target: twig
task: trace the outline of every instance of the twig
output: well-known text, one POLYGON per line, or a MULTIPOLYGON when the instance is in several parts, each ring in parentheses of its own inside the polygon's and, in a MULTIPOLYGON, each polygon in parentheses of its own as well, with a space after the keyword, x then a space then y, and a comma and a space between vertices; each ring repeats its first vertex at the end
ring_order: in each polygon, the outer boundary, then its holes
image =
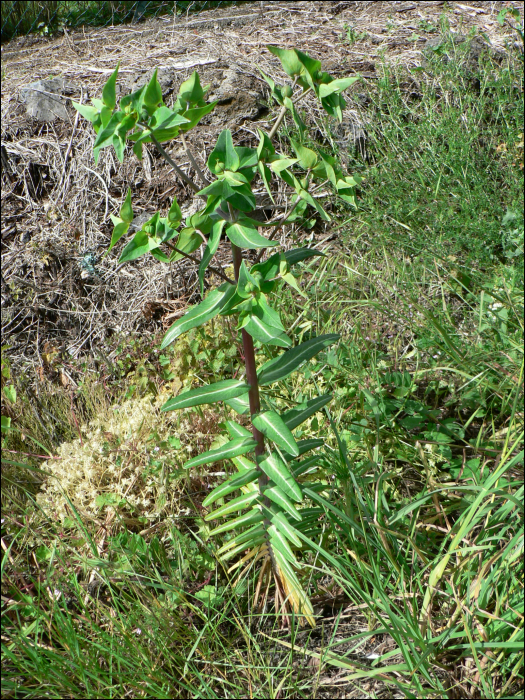
MULTIPOLYGON (((167 241, 163 242, 174 252, 178 253, 191 260, 195 263, 200 265, 200 261, 196 257, 181 250, 177 248, 167 241)), ((223 279, 231 284, 235 284, 223 271, 210 265, 208 269, 217 274, 223 279)))
POLYGON ((209 183, 202 172, 191 151, 188 146, 184 136, 184 134, 181 130, 180 136, 181 135, 182 142, 186 152, 195 170, 204 186, 205 188, 209 183))
MULTIPOLYGON (((195 193, 199 192, 201 188, 198 187, 177 165, 165 150, 159 142, 151 132, 149 136, 163 157, 173 169, 180 178, 187 184, 192 188, 195 193)), ((204 195, 203 197, 205 200, 206 198, 204 195)))

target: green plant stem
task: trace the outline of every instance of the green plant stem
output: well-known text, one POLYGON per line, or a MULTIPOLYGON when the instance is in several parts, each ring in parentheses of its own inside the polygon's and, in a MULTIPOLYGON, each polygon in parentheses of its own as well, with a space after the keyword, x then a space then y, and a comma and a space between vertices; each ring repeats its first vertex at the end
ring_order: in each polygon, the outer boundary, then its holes
MULTIPOLYGON (((269 138, 272 139, 281 124, 288 109, 287 107, 283 105, 275 123, 268 135, 269 138)), ((300 95, 293 103, 294 105, 301 100, 304 96, 310 92, 312 88, 308 88, 305 92, 300 95)), ((291 89, 295 88, 297 80, 297 76, 296 75, 291 89)))

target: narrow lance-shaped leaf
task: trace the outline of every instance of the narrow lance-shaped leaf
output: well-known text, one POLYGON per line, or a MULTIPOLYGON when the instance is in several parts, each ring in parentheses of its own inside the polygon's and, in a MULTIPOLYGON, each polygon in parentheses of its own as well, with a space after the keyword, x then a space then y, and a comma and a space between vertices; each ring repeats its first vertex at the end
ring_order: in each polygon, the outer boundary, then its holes
POLYGON ((226 404, 240 415, 247 415, 250 411, 249 397, 248 394, 230 398, 224 401, 226 404))
POLYGON ((304 362, 314 357, 317 353, 336 342, 341 336, 337 334, 326 334, 311 339, 300 345, 287 351, 280 356, 271 360, 263 365, 258 372, 259 385, 267 385, 285 378, 294 371, 304 362))
POLYGON ((183 393, 169 400, 162 406, 161 411, 167 411, 191 407, 204 404, 209 404, 234 398, 248 393, 250 388, 243 380, 226 380, 194 389, 183 393))
POLYGON ((281 417, 275 411, 264 411, 252 417, 252 422, 254 426, 270 440, 276 443, 278 446, 296 456, 299 454, 299 449, 295 440, 290 430, 286 425, 281 417))
POLYGON ((274 453, 271 454, 263 459, 258 460, 259 466, 266 475, 288 496, 299 502, 303 500, 302 492, 299 486, 296 482, 289 469, 282 459, 274 453))
POLYGON ((270 541, 272 546, 280 551, 283 556, 294 566, 299 567, 299 564, 292 551, 284 535, 272 524, 268 529, 268 533, 270 537, 270 541))
POLYGON ((254 507, 254 509, 234 520, 230 520, 218 526, 209 532, 209 535, 212 536, 235 529, 238 530, 239 528, 255 524, 262 521, 265 518, 260 509, 254 507))
POLYGON ((110 77, 104 86, 102 93, 102 100, 107 108, 114 109, 116 102, 116 81, 120 65, 120 61, 119 61, 115 70, 110 77))
POLYGON ((250 437, 252 432, 243 426, 239 424, 229 420, 224 422, 224 426, 227 430, 229 434, 232 439, 237 438, 246 437, 250 437))
POLYGON ((332 395, 330 394, 326 394, 310 400, 306 402, 306 405, 292 409, 283 414, 282 418, 289 430, 292 430, 302 423, 330 402, 332 395))
POLYGON ((207 267, 215 254, 219 245, 222 231, 226 222, 225 220, 219 220, 213 224, 211 233, 200 263, 198 273, 201 295, 204 295, 204 278, 207 267))
POLYGON ((180 319, 175 322, 166 333, 161 345, 161 349, 164 349, 183 333, 195 327, 200 326, 219 314, 222 308, 235 293, 235 285, 226 283, 210 293, 203 302, 195 306, 180 319))
POLYGON ((227 443, 218 448, 205 452, 190 460, 182 466, 187 469, 204 464, 210 464, 215 462, 233 458, 247 453, 256 447, 257 443, 253 438, 238 438, 227 443))
POLYGON ((281 512, 279 512, 272 514, 271 521, 275 526, 275 527, 282 531, 289 541, 291 541, 295 546, 300 547, 302 546, 302 542, 298 536, 297 532, 293 526, 289 523, 285 515, 281 512))
POLYGON ((132 189, 128 188, 127 194, 124 202, 120 210, 120 216, 123 221, 129 224, 133 221, 133 213, 131 201, 131 190, 132 189))
POLYGON ((286 260, 290 266, 295 264, 303 260, 311 257, 318 256, 327 257, 324 253, 310 248, 302 248, 298 249, 293 249, 284 253, 286 260))
POLYGON ((117 217, 110 215, 112 220, 114 224, 114 227, 109 247, 104 256, 108 255, 108 254, 118 241, 126 234, 129 229, 129 224, 117 217))
POLYGON ((252 469, 240 474, 236 474, 226 481, 215 488, 204 500, 202 506, 207 507, 219 499, 257 479, 259 475, 259 471, 256 469, 252 469))
POLYGON ((222 560, 227 558, 223 557, 224 553, 242 543, 246 543, 245 545, 246 549, 251 548, 259 538, 259 536, 265 534, 265 527, 261 524, 257 524, 250 529, 240 533, 227 542, 218 549, 217 554, 222 560))
POLYGON ((299 455, 292 455, 288 453, 283 454, 284 459, 288 461, 293 460, 297 456, 301 456, 310 450, 315 449, 324 445, 324 440, 316 438, 301 440, 297 443, 299 451, 299 455))
POLYGON ((243 495, 230 501, 223 506, 209 514, 203 518, 207 521, 215 519, 218 517, 222 517, 232 512, 241 510, 247 507, 259 497, 259 491, 255 491, 243 495))
POLYGON ((269 499, 284 510, 294 519, 298 521, 302 519, 300 512, 296 509, 294 505, 282 490, 277 486, 271 486, 273 487, 266 488, 263 495, 269 498, 269 499))

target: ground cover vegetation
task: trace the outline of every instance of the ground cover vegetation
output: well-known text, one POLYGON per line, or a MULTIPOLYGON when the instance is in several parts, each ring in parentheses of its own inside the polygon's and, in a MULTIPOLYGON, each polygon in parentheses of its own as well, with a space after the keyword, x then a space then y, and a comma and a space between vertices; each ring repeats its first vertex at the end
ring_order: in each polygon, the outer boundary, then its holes
MULTIPOLYGON (((322 353, 306 355, 299 373, 279 375, 265 394, 266 412, 286 419, 254 424, 277 445, 275 456, 246 464, 246 453, 207 466, 200 461, 203 449, 224 460, 219 424, 225 424, 235 447, 254 449, 239 397, 229 397, 217 407, 180 402, 228 378, 228 388, 245 383, 241 361, 248 353, 230 339, 238 333, 230 315, 217 315, 202 327, 187 328, 192 310, 155 343, 120 338, 120 354, 98 375, 87 372, 75 406, 67 396, 49 393, 50 423, 33 414, 24 398, 25 388, 3 359, 2 376, 5 471, 3 537, 3 650, 6 696, 319 697, 347 694, 392 697, 518 697, 523 680, 523 409, 523 128, 522 55, 510 53, 502 64, 483 56, 475 81, 461 60, 468 47, 445 43, 430 56, 416 94, 408 71, 385 66, 380 81, 365 94, 378 117, 371 125, 366 153, 341 153, 330 120, 324 121, 316 138, 304 128, 299 103, 269 138, 261 133, 258 153, 239 152, 225 131, 207 161, 216 186, 229 178, 232 192, 222 189, 209 211, 221 207, 224 214, 211 221, 201 277, 204 304, 217 293, 211 280, 237 290, 241 326, 254 334, 259 381, 293 352, 330 338, 322 353), (259 249, 230 268, 211 270, 213 240, 240 230, 234 212, 250 202, 249 172, 258 163, 258 177, 269 179, 268 165, 300 196, 290 202, 300 249, 322 249, 326 256, 286 253, 256 261, 259 249), (233 512, 236 482, 252 504, 258 499, 269 522, 229 531, 208 506, 233 512), (274 510, 265 499, 264 468, 276 486, 297 494, 297 505, 279 495, 274 510), (257 316, 267 290, 279 275, 279 324, 266 308, 257 316), (332 241, 318 245, 315 222, 329 211, 332 241), (326 195, 318 201, 307 196, 315 167, 326 195), (271 536, 278 560, 265 561, 271 536), (313 449, 299 463, 295 445, 313 449), (325 406, 315 397, 331 395, 325 406)), ((154 216, 124 248, 117 240, 130 222, 132 201, 125 194, 112 241, 121 251, 121 261, 150 249, 162 259, 181 253, 160 247, 164 240, 190 256, 201 246, 201 220, 187 221, 178 241, 170 225, 181 222, 175 201, 165 217, 154 216)), ((324 83, 302 54, 281 56, 285 70, 292 58, 302 64, 291 96, 270 84, 278 103, 324 83)), ((194 110, 209 110, 193 79, 194 110)), ((115 107, 110 83, 97 111, 115 107)), ((244 219, 244 239, 255 246, 257 230, 244 219)), ((339 80, 332 97, 347 85, 339 80)), ((339 97, 327 105, 336 111, 339 97)))

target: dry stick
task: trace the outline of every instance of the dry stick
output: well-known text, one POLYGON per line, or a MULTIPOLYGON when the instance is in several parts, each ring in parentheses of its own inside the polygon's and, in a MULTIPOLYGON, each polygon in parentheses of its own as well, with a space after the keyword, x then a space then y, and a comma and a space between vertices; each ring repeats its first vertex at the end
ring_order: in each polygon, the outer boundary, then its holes
MULTIPOLYGON (((155 137, 152 131, 149 136, 161 154, 164 158, 174 170, 181 179, 192 188, 195 193, 199 193, 200 189, 177 165, 172 159, 159 142, 155 137)), ((203 197, 205 200, 206 198, 204 195, 203 197)))
MULTIPOLYGON (((178 253, 187 258, 191 260, 195 263, 200 265, 201 260, 200 262, 196 257, 181 250, 177 248, 167 241, 163 242, 174 252, 178 253)), ((218 268, 212 267, 210 264, 207 268, 218 275, 227 282, 231 284, 235 284, 223 271, 218 268)))
POLYGON ((206 187, 209 183, 205 177, 194 157, 186 142, 183 132, 181 130, 181 137, 182 141, 185 151, 191 162, 202 183, 206 187))

